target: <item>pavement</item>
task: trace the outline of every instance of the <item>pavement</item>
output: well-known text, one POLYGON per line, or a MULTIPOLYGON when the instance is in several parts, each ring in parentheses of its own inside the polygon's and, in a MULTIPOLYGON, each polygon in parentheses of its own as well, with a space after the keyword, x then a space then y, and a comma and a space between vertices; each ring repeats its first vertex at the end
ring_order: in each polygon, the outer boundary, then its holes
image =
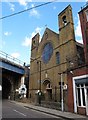
POLYGON ((30 103, 25 103, 14 101, 9 101, 12 102, 16 102, 14 103, 19 104, 30 109, 31 109, 45 113, 59 117, 60 117, 66 120, 66 119, 69 120, 88 120, 88 116, 81 115, 69 112, 65 112, 53 109, 49 108, 47 108, 40 106, 30 103))

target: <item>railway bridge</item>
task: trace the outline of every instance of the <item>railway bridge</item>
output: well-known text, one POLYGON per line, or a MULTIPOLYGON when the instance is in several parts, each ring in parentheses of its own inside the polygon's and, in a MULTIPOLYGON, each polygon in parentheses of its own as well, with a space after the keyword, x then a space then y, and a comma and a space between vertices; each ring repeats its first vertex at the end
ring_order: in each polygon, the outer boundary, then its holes
POLYGON ((24 62, 21 61, 9 55, 2 51, 0 51, 0 75, 1 81, 0 79, 0 84, 2 87, 2 99, 8 99, 10 96, 10 99, 15 100, 17 90, 18 90, 21 85, 21 84, 25 84, 27 88, 27 97, 28 95, 28 90, 29 74, 29 69, 24 62), (24 81, 21 79, 24 78, 24 81))

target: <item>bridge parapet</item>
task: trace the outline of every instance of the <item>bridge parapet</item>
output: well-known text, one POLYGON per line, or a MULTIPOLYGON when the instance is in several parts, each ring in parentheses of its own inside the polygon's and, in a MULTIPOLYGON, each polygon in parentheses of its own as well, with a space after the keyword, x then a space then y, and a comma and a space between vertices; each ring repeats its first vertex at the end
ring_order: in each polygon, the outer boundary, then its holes
POLYGON ((4 58, 0 57, 0 62, 9 64, 10 65, 17 66, 15 67, 23 68, 24 70, 25 66, 26 65, 21 65, 16 63, 4 58))
POLYGON ((17 65, 22 66, 26 65, 26 63, 10 55, 0 50, 0 60, 2 60, 10 62, 17 65))
POLYGON ((15 72, 19 74, 24 74, 25 72, 25 63, 9 55, 2 51, 0 51, 0 68, 9 70, 10 71, 15 72))

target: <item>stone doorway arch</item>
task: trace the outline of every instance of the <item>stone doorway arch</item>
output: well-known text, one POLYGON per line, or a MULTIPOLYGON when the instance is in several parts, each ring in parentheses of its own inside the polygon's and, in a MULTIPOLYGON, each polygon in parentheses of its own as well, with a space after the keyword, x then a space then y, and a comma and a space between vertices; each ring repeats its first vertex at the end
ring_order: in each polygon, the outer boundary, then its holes
POLYGON ((48 79, 47 79, 43 81, 43 89, 45 100, 49 101, 52 100, 52 88, 51 81, 48 79))

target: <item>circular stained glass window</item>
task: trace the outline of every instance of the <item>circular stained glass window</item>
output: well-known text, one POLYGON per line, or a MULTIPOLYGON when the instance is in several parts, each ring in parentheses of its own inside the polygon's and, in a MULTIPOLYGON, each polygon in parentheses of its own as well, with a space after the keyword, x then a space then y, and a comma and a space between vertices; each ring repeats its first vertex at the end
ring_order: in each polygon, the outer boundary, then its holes
POLYGON ((42 55, 42 58, 44 63, 48 63, 48 62, 50 59, 52 55, 53 51, 53 47, 51 43, 49 43, 51 42, 47 43, 44 47, 42 55))

